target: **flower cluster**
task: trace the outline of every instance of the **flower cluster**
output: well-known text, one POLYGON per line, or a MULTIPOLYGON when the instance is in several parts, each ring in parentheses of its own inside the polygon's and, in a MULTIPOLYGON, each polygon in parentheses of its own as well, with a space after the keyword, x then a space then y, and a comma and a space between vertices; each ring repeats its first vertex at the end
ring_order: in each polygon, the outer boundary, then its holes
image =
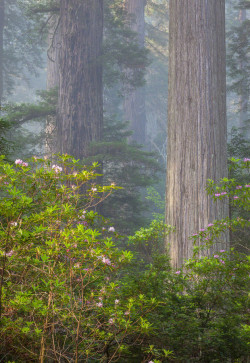
POLYGON ((55 172, 55 173, 59 173, 62 172, 62 167, 61 167, 57 165, 53 165, 52 168, 55 172))
POLYGON ((16 165, 21 165, 19 166, 27 167, 28 165, 28 163, 26 162, 24 162, 20 159, 16 159, 15 162, 16 165))
POLYGON ((111 262, 109 258, 103 257, 102 260, 103 263, 107 265, 111 265, 111 262))

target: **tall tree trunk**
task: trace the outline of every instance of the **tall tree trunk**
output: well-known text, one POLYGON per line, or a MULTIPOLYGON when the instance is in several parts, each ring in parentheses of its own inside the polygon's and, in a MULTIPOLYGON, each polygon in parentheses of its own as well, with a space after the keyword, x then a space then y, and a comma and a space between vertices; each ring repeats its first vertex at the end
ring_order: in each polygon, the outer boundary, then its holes
POLYGON ((59 96, 57 122, 57 137, 59 144, 59 151, 70 154, 77 158, 81 158, 85 156, 90 142, 94 140, 101 140, 103 125, 102 70, 101 58, 102 52, 103 22, 103 0, 61 0, 60 18, 61 34, 61 44, 59 60, 59 96))
MULTIPOLYGON (((146 121, 145 98, 145 87, 140 87, 132 90, 127 90, 124 100, 124 117, 126 121, 130 121, 130 128, 133 132, 132 139, 140 144, 145 144, 146 134, 146 121)), ((130 28, 138 34, 138 43, 140 47, 144 48, 145 34, 145 20, 144 13, 146 0, 125 0, 125 7, 128 13, 131 17, 130 28)))
MULTIPOLYGON (((192 257, 192 242, 189 237, 215 220, 228 215, 228 204, 221 201, 213 203, 212 198, 207 195, 205 190, 207 179, 212 179, 216 181, 227 176, 227 165, 226 142, 227 135, 226 120, 225 27, 225 0, 170 0, 170 16, 169 73, 168 124, 167 169, 166 204, 166 223, 176 227, 176 231, 169 235, 166 242, 170 249, 170 254, 173 266, 179 267, 185 259, 192 257)), ((222 237, 221 246, 225 248, 227 244, 226 238, 222 237)), ((213 248, 218 249, 218 245, 213 248)), ((211 253, 212 249, 206 253, 211 253)))
MULTIPOLYGON (((47 90, 56 89, 59 85, 59 53, 61 45, 60 19, 58 14, 51 14, 48 26, 48 48, 47 55, 48 53, 47 62, 47 90)), ((56 120, 56 116, 49 116, 46 121, 46 129, 45 154, 51 158, 53 158, 53 155, 56 151, 55 130, 56 120)))
POLYGON ((0 0, 0 106, 1 106, 3 94, 3 41, 4 23, 4 16, 5 0, 0 0))
MULTIPOLYGON (((245 55, 241 55, 240 64, 240 70, 242 79, 241 83, 240 92, 240 106, 239 123, 239 127, 242 128, 246 128, 246 123, 248 119, 248 113, 249 91, 249 87, 247 74, 248 72, 248 58, 247 54, 243 54, 245 55)), ((242 28, 242 32, 241 36, 242 36, 240 47, 246 51, 247 52, 248 35, 247 30, 247 26, 244 27, 244 23, 247 19, 246 14, 246 8, 241 8, 243 9, 240 9, 239 17, 240 25, 242 28)), ((248 132, 249 134, 249 129, 248 132)))
POLYGON ((48 24, 49 28, 48 39, 48 46, 47 71, 47 90, 54 88, 59 86, 59 52, 61 45, 60 21, 59 15, 55 14, 52 14, 48 24))

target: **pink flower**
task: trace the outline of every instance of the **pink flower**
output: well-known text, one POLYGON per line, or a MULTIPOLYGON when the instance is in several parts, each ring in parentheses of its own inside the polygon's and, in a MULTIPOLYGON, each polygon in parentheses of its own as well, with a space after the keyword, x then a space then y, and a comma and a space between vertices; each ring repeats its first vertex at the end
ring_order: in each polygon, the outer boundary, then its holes
POLYGON ((7 257, 11 257, 13 255, 14 251, 12 250, 7 253, 6 254, 7 257))
POLYGON ((108 231, 111 232, 115 232, 115 228, 113 227, 109 227, 108 231))
POLYGON ((224 260, 220 260, 221 263, 224 264, 225 264, 225 261, 224 260))
POLYGON ((20 165, 24 162, 20 159, 16 159, 15 162, 16 165, 20 165))
POLYGON ((205 229, 200 229, 200 233, 201 232, 205 231, 205 229))
POLYGON ((238 196, 234 196, 233 199, 238 199, 239 197, 238 196))
POLYGON ((93 187, 92 189, 91 187, 92 192, 97 192, 97 188, 93 187))
POLYGON ((242 186, 238 185, 237 187, 236 185, 236 189, 242 189, 242 186))
POLYGON ((249 158, 244 158, 244 162, 249 162, 250 160, 249 158))
POLYGON ((226 192, 222 192, 221 195, 226 195, 228 193, 226 192))
POLYGON ((102 260, 103 263, 109 265, 111 265, 111 262, 109 258, 103 257, 102 260))
POLYGON ((208 223, 208 227, 211 227, 215 224, 210 223, 209 225, 208 223))
POLYGON ((250 186, 250 185, 245 185, 246 188, 249 188, 250 186))
POLYGON ((103 307, 103 303, 101 302, 99 302, 95 305, 98 307, 103 307))
POLYGON ((52 168, 55 172, 56 173, 60 173, 62 171, 62 167, 61 167, 57 165, 53 165, 52 168))
POLYGON ((149 361, 148 363, 155 363, 153 361, 149 361))
POLYGON ((28 165, 28 163, 27 162, 23 162, 22 165, 22 166, 27 167, 28 165))
POLYGON ((117 298, 115 301, 116 306, 118 303, 119 305, 119 300, 117 298))
POLYGON ((217 193, 216 195, 215 193, 215 197, 218 197, 222 194, 217 193))
POLYGON ((219 255, 214 255, 214 258, 219 258, 219 255))
POLYGON ((182 271, 177 271, 174 273, 179 275, 181 272, 182 271))
POLYGON ((127 316, 128 314, 129 316, 129 311, 127 311, 123 314, 127 316))
POLYGON ((112 318, 109 319, 109 324, 113 324, 114 323, 114 319, 112 318))
POLYGON ((221 253, 225 252, 225 250, 220 250, 220 254, 221 253))

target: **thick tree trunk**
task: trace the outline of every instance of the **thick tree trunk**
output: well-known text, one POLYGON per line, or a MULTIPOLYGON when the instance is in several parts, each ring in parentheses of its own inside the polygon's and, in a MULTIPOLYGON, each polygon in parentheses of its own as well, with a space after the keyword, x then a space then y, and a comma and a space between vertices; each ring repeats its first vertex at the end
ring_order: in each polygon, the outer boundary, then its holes
POLYGON ((0 0, 0 106, 1 106, 3 94, 3 41, 4 23, 4 16, 5 0, 0 0))
MULTIPOLYGON (((207 179, 212 179, 216 181, 227 176, 227 165, 226 142, 227 138, 226 117, 225 33, 225 0, 170 0, 170 14, 169 75, 168 122, 167 171, 166 206, 166 223, 176 227, 176 231, 170 234, 167 239, 167 245, 170 249, 170 254, 173 266, 179 267, 185 259, 192 257, 192 241, 189 237, 215 220, 228 215, 228 207, 226 203, 220 201, 213 203, 212 198, 208 197, 205 190, 207 179)), ((225 248, 227 241, 226 235, 222 240, 221 246, 225 248)), ((213 249, 219 249, 217 244, 213 249)), ((211 253, 212 249, 206 253, 211 253)))
POLYGON ((103 18, 103 0, 61 0, 60 18, 61 34, 61 43, 59 61, 59 96, 57 122, 57 137, 59 144, 59 151, 70 154, 77 158, 81 158, 85 156, 90 142, 96 140, 100 140, 102 134, 103 122, 102 76, 102 63, 100 58, 102 54, 103 18))
MULTIPOLYGON (((124 100, 124 117, 126 121, 130 121, 130 128, 133 132, 132 139, 140 144, 145 144, 146 134, 146 121, 145 98, 145 87, 140 87, 133 90, 127 90, 124 100)), ((140 47, 144 48, 145 34, 145 19, 144 15, 145 5, 145 0, 125 0, 125 7, 128 13, 131 17, 130 28, 138 34, 138 43, 140 47)))

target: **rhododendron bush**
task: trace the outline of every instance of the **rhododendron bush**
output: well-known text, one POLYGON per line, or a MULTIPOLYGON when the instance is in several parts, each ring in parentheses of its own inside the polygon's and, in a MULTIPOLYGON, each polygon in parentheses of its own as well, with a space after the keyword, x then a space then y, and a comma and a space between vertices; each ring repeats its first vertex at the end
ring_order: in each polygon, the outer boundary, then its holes
POLYGON ((27 163, 18 158, 13 166, 4 162, 2 157, 0 164, 1 173, 0 226, 0 259, 1 263, 0 278, 0 314, 1 322, 0 341, 0 358, 31 362, 65 361, 86 361, 92 357, 100 362, 104 356, 111 361, 119 356, 129 343, 129 337, 132 332, 141 340, 143 335, 149 331, 150 327, 144 315, 156 306, 156 301, 131 295, 128 299, 118 300, 120 286, 117 282, 117 276, 122 270, 124 264, 129 263, 133 256, 130 252, 117 250, 113 241, 116 235, 115 228, 111 226, 94 212, 95 206, 110 194, 114 186, 96 186, 95 181, 96 175, 94 171, 96 164, 89 168, 83 167, 74 159, 66 155, 58 157, 57 165, 47 160, 34 158, 27 163))

